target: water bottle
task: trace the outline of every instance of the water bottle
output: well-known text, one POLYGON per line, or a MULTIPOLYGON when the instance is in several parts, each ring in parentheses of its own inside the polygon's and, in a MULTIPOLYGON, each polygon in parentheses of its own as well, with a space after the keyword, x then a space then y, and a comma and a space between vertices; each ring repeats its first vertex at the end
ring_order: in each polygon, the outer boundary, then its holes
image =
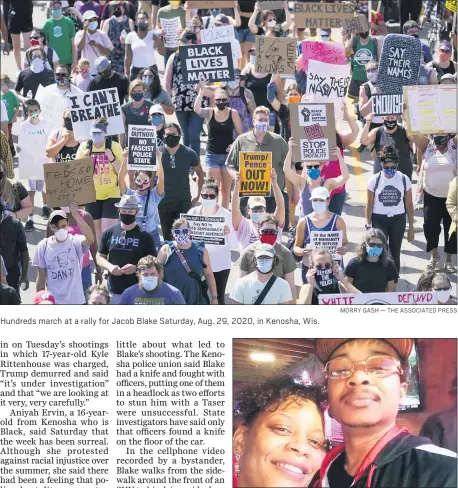
POLYGON ((30 89, 27 93, 26 98, 30 100, 31 99, 33 98, 33 94, 31 90, 30 89))
POLYGON ((124 40, 127 36, 127 32, 124 28, 121 33, 121 36, 124 40))

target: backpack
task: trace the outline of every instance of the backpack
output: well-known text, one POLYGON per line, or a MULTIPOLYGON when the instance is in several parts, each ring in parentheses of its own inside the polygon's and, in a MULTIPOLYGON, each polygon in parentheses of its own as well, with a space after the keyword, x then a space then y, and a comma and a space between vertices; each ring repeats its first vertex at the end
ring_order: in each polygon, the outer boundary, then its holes
MULTIPOLYGON (((112 141, 108 136, 105 141, 105 149, 112 149, 112 141)), ((90 152, 91 156, 93 154, 93 150, 92 152, 93 146, 93 142, 92 140, 88 140, 87 143, 87 148, 90 152)))

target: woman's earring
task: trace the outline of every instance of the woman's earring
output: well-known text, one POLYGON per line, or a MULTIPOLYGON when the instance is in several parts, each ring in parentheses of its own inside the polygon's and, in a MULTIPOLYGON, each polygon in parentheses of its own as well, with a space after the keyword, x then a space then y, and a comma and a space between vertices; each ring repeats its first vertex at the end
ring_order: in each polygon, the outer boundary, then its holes
POLYGON ((235 453, 235 459, 234 470, 236 478, 239 478, 240 476, 240 462, 241 456, 239 453, 235 453))

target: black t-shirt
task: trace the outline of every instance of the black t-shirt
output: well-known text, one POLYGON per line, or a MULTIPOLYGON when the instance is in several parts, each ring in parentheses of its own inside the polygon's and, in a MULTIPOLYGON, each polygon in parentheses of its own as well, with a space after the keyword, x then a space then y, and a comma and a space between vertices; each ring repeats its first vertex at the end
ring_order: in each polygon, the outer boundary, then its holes
MULTIPOLYGON (((239 0, 239 8, 240 12, 252 14, 254 11, 256 0, 239 0)), ((249 18, 247 17, 243 17, 242 15, 241 20, 241 24, 240 28, 243 29, 247 29, 248 27, 249 18)))
POLYGON ((164 146, 160 149, 162 153, 162 163, 164 171, 165 185, 165 200, 183 201, 191 198, 189 178, 189 172, 190 168, 199 165, 200 161, 198 155, 191 149, 181 144, 173 159, 164 146))
POLYGON ((386 286, 389 281, 398 281, 398 273, 394 263, 395 262, 389 261, 387 267, 384 266, 380 260, 376 262, 371 262, 367 260, 359 261, 361 260, 355 256, 348 264, 345 270, 345 275, 353 279, 353 285, 363 293, 382 293, 386 291, 386 286))
POLYGON ((0 305, 20 305, 21 301, 16 291, 12 287, 4 285, 0 282, 0 305))
POLYGON ((91 81, 88 86, 88 92, 112 88, 116 88, 118 92, 119 99, 120 105, 124 104, 127 96, 128 96, 129 82, 126 76, 116 72, 113 72, 113 76, 110 78, 104 78, 100 75, 95 76, 91 81))
POLYGON ((18 263, 18 254, 28 251, 25 232, 21 221, 12 217, 13 216, 7 215, 0 224, 0 253, 3 258, 7 270, 15 268, 18 263))
POLYGON ((328 471, 328 479, 330 488, 349 488, 352 484, 354 478, 347 473, 344 466, 346 458, 345 453, 341 453, 332 463, 328 471))
POLYGON ((277 112, 279 118, 281 122, 281 132, 280 134, 285 141, 289 141, 291 134, 291 129, 290 112, 288 106, 281 103, 278 111, 277 112))
MULTIPOLYGON (((125 246, 122 245, 121 234, 123 232, 120 222, 104 230, 101 236, 98 251, 100 254, 105 255, 110 263, 118 266, 121 268, 127 264, 132 264, 137 265, 138 261, 142 258, 149 255, 156 256, 156 248, 154 240, 151 234, 142 230, 138 225, 132 230, 126 232, 125 239, 125 246)), ((136 274, 118 276, 114 276, 110 274, 108 280, 108 286, 111 292, 115 294, 122 294, 124 290, 138 282, 136 274)))
POLYGON ((31 91, 34 99, 40 83, 44 87, 48 86, 54 83, 54 74, 52 70, 46 68, 40 73, 35 73, 29 68, 20 71, 15 87, 15 91, 20 92, 22 96, 26 97, 28 92, 31 91))

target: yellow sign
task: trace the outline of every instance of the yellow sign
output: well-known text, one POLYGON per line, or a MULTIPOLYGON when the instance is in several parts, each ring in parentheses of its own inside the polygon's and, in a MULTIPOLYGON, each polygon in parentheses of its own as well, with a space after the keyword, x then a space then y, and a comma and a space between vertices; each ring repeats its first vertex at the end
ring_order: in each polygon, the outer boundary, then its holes
POLYGON ((240 169, 240 196, 270 196, 271 192, 271 180, 272 158, 272 152, 239 152, 240 169))
POLYGON ((457 0, 447 0, 445 5, 447 9, 455 13, 457 13, 457 0))

